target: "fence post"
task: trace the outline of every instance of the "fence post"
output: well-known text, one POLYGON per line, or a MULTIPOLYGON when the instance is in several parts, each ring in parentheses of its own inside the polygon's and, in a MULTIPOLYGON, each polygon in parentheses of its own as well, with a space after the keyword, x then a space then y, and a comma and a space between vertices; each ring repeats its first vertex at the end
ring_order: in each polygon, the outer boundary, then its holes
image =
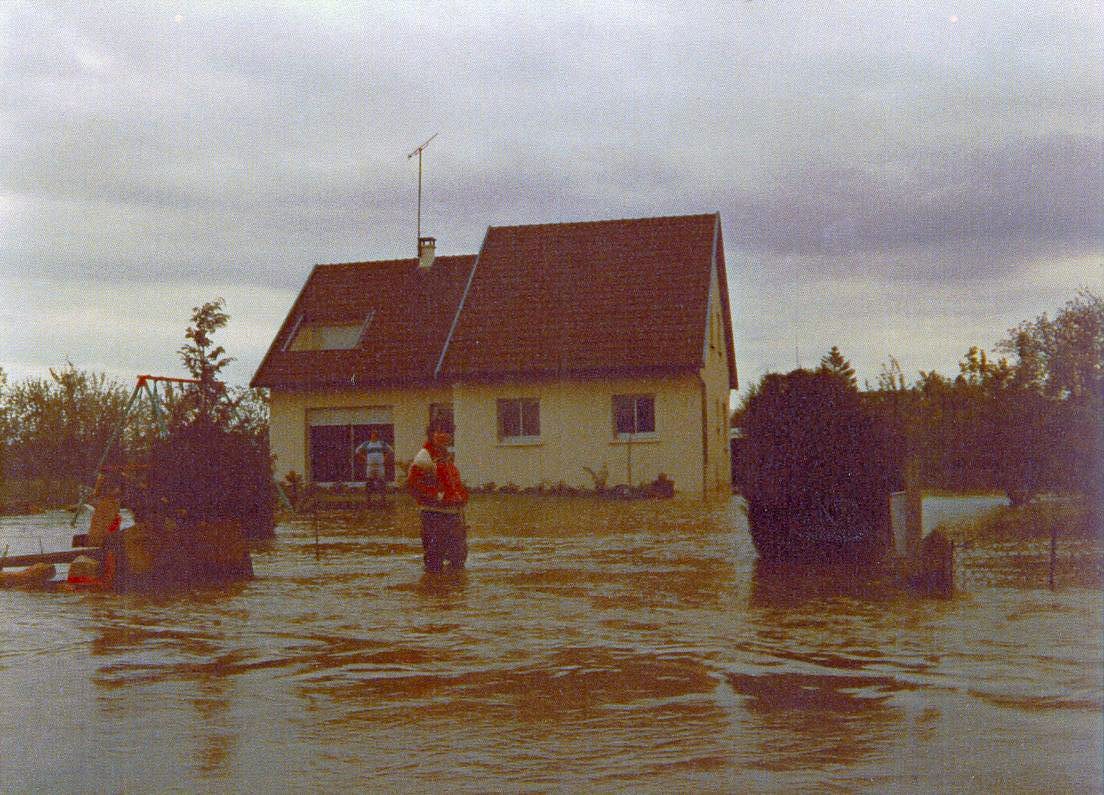
POLYGON ((1052 525, 1050 543, 1049 569, 1048 578, 1048 586, 1051 591, 1055 590, 1056 547, 1057 527, 1052 525))

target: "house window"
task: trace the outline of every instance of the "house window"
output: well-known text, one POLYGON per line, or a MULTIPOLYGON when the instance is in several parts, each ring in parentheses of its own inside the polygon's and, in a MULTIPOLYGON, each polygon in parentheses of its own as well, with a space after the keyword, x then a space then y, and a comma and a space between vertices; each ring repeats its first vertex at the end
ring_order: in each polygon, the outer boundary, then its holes
POLYGON ((319 323, 303 322, 301 316, 297 321, 286 350, 297 351, 330 350, 347 350, 357 348, 365 336, 375 314, 375 310, 369 310, 363 321, 352 323, 319 323))
POLYGON ((655 395, 613 395, 613 414, 615 434, 619 438, 624 438, 646 434, 654 434, 656 429, 655 422, 655 395))
POLYGON ((537 440, 540 436, 540 417, 539 398, 521 398, 519 399, 497 399, 497 415, 498 435, 499 441, 537 440))
MULTIPOLYGON (((358 424, 354 425, 323 425, 310 427, 310 439, 311 477, 314 482, 325 483, 343 483, 364 481, 366 477, 364 456, 355 456, 356 447, 368 440, 372 432, 377 433, 382 441, 394 447, 394 426, 390 424, 358 424)), ((395 478, 395 469, 393 457, 387 456, 385 464, 385 480, 391 483, 395 478)))
POLYGON ((429 425, 438 425, 451 435, 454 434, 454 420, 453 407, 451 403, 431 403, 429 406, 429 425))

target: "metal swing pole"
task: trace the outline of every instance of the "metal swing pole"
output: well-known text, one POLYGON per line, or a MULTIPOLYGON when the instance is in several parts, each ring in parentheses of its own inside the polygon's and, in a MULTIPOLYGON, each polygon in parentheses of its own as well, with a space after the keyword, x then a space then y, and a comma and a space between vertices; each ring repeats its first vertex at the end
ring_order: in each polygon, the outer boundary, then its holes
MULTIPOLYGON (((122 414, 101 454, 100 458, 92 475, 93 481, 102 470, 110 451, 120 435, 134 402, 145 384, 145 379, 140 377, 123 410, 122 414)), ((83 484, 78 493, 77 505, 70 523, 70 527, 74 527, 85 499, 94 490, 83 484)))
MULTIPOLYGON (((143 390, 148 394, 152 403, 154 416, 162 436, 167 436, 168 430, 156 391, 156 387, 151 387, 150 382, 156 383, 161 381, 180 384, 199 383, 196 379, 165 377, 140 374, 137 378, 137 382, 123 410, 122 414, 102 452, 92 477, 93 481, 103 469, 111 450, 116 443, 128 419, 135 401, 143 390)), ((80 507, 92 490, 87 485, 82 485, 78 493, 78 505, 70 522, 71 527, 75 526, 80 511, 80 507)))
POLYGON ((160 403, 157 391, 156 380, 152 386, 147 380, 145 386, 151 402, 152 412, 160 433, 163 438, 168 436, 168 429, 160 403))

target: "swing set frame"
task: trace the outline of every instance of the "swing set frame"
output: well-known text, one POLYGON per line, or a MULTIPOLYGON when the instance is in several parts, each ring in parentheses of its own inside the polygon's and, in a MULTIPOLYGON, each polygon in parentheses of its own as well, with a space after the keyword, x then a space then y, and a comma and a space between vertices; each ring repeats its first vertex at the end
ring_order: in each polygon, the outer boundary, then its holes
MULTIPOLYGON (((101 454, 91 478, 94 485, 81 485, 76 506, 69 525, 74 528, 87 499, 96 496, 104 475, 111 469, 105 466, 110 453, 118 441, 136 403, 143 394, 148 398, 151 412, 161 438, 167 437, 169 433, 166 417, 166 411, 158 391, 158 384, 198 385, 202 383, 199 379, 159 376, 147 374, 138 374, 134 389, 124 407, 123 412, 101 454)), ((279 483, 273 477, 273 482, 279 502, 286 508, 291 509, 291 504, 279 483)))
POLYGON ((144 394, 148 399, 154 421, 162 438, 168 436, 168 428, 163 403, 158 391, 158 384, 200 384, 199 380, 195 379, 139 374, 134 388, 112 433, 101 454, 91 478, 94 486, 81 485, 76 506, 70 524, 73 528, 88 498, 95 496, 106 470, 105 465, 111 451, 119 439, 137 401, 144 394))

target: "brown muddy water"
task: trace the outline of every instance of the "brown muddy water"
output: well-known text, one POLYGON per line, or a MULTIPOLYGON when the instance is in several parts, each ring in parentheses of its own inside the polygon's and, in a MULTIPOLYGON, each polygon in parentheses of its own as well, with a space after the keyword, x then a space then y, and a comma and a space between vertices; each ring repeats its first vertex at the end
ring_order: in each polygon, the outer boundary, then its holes
MULTIPOLYGON (((626 503, 486 497, 472 503, 469 570, 457 576, 421 574, 416 520, 411 504, 323 521, 317 546, 311 521, 285 522, 272 543, 254 552, 255 580, 237 587, 164 597, 0 591, 0 791, 654 791, 1100 791, 1102 774, 1102 599, 1099 543, 1062 545, 1057 592, 1046 590, 1046 545, 974 545, 959 552, 958 595, 949 601, 917 598, 849 574, 770 570, 757 564, 738 500, 709 506, 684 501, 626 503)), ((0 541, 15 553, 66 547, 71 531, 62 513, 0 519, 0 541)), ((929 515, 947 517, 982 508, 984 500, 928 500, 929 515)))

